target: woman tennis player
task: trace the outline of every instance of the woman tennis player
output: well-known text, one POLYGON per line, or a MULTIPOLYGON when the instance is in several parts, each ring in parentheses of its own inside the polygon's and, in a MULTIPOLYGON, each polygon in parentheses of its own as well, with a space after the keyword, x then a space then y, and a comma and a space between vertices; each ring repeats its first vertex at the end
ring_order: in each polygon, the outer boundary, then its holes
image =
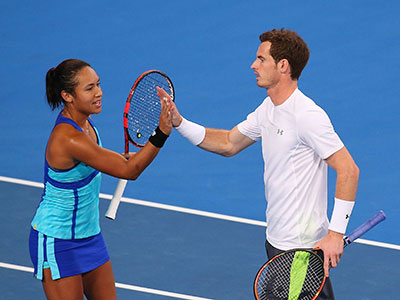
POLYGON ((102 147, 98 132, 90 116, 102 112, 102 92, 98 75, 88 63, 75 59, 69 59, 48 71, 46 77, 46 92, 48 103, 52 109, 62 107, 49 138, 45 154, 44 190, 42 198, 33 219, 29 242, 31 259, 34 265, 34 276, 41 280, 47 299, 83 299, 83 294, 89 299, 116 299, 115 281, 109 256, 99 227, 99 197, 101 178, 101 172, 120 178, 135 180, 154 159, 170 133, 172 127, 167 105, 161 100, 161 114, 159 120, 159 130, 140 151, 125 156, 102 147))

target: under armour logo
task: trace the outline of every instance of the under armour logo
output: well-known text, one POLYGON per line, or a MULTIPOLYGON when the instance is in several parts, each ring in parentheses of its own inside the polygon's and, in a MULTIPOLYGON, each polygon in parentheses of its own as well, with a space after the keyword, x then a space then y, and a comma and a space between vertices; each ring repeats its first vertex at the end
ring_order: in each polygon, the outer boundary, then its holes
POLYGON ((277 132, 277 134, 283 135, 283 130, 282 129, 278 129, 277 132))

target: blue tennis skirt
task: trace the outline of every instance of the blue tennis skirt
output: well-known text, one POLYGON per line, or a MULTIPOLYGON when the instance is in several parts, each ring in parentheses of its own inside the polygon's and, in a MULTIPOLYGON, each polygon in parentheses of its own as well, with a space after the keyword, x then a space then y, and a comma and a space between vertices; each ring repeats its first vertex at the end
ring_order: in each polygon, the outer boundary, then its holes
POLYGON ((43 280, 43 269, 50 268, 53 280, 85 273, 95 269, 105 263, 110 259, 102 234, 100 233, 89 238, 68 240, 64 239, 59 239, 47 236, 31 228, 29 242, 30 254, 32 262, 34 266, 34 276, 38 279, 43 280))

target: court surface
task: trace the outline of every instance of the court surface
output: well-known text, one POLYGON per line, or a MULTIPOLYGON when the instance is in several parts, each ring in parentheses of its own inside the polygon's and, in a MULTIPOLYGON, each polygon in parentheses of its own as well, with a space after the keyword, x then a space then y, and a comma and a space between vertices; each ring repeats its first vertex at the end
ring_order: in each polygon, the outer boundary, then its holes
MULTIPOLYGON (((78 58, 88 61, 100 76, 103 92, 103 112, 94 118, 105 147, 123 152, 122 108, 135 78, 148 69, 158 69, 167 73, 174 83, 178 108, 185 117, 208 127, 232 128, 258 106, 266 96, 265 90, 258 88, 250 66, 255 58, 259 34, 270 29, 283 27, 295 30, 305 39, 311 50, 311 57, 300 79, 299 88, 327 111, 337 131, 361 169, 357 201, 348 230, 353 229, 381 209, 385 211, 387 220, 364 236, 362 241, 347 247, 340 266, 331 273, 337 299, 397 299, 396 286, 400 277, 400 211, 398 203, 400 172, 400 159, 396 152, 400 145, 397 81, 400 68, 400 4, 396 1, 336 1, 332 3, 317 1, 302 3, 291 1, 149 1, 85 1, 19 2, 0 1, 0 53, 2 58, 0 100, 0 198, 3 216, 0 220, 0 273, 3 279, 0 288, 1 299, 44 299, 40 283, 33 278, 27 243, 30 221, 40 199, 45 145, 56 116, 46 105, 44 80, 47 70, 67 58, 78 58)), ((232 158, 225 158, 200 150, 173 132, 159 156, 137 181, 129 182, 116 221, 101 218, 102 227, 115 272, 119 299, 200 299, 236 300, 253 299, 251 286, 257 269, 265 260, 265 207, 262 160, 259 142, 232 158)), ((105 211, 118 180, 103 175, 101 214, 105 211)), ((329 177, 329 199, 334 199, 335 175, 333 171, 329 177)))

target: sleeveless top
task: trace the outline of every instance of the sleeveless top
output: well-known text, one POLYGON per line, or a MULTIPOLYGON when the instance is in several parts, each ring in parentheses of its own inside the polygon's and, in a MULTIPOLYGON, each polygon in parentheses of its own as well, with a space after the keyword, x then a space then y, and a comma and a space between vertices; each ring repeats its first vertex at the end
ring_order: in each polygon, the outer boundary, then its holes
MULTIPOLYGON (((58 170, 51 168, 45 157, 44 176, 44 191, 41 200, 31 224, 34 229, 46 235, 61 239, 77 239, 86 238, 100 233, 99 214, 99 197, 101 181, 101 173, 93 168, 82 162, 67 170, 58 170)), ((84 132, 73 120, 62 116, 62 111, 58 116, 54 127, 61 123, 67 123, 73 126, 80 131, 84 132)), ((96 134, 99 146, 102 146, 98 132, 92 120, 89 118, 90 125, 92 126, 96 134)))

